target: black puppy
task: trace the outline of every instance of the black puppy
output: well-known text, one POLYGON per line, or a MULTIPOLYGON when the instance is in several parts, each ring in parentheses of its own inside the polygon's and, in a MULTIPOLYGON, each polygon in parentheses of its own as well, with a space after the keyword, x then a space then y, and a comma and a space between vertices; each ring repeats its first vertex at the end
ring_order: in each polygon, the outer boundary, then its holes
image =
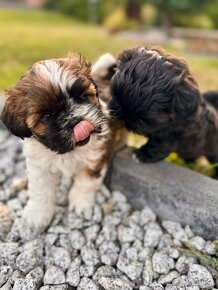
POLYGON ((138 47, 122 52, 118 59, 117 71, 111 82, 112 100, 110 106, 112 116, 116 116, 124 122, 125 127, 129 130, 149 137, 149 141, 136 152, 136 157, 143 162, 156 162, 165 158, 172 152, 177 152, 180 156, 186 160, 192 160, 200 156, 204 155, 212 162, 218 162, 218 93, 214 92, 208 93, 204 96, 200 93, 197 83, 190 72, 186 63, 182 60, 174 57, 158 49, 147 49, 142 47, 138 47))

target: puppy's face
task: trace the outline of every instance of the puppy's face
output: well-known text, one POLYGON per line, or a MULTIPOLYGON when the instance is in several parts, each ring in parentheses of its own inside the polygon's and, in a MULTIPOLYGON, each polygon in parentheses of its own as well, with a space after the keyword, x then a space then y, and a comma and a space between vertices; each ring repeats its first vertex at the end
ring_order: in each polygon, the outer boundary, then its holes
POLYGON ((174 122, 185 119, 195 112, 200 102, 200 94, 196 82, 190 73, 188 68, 185 62, 156 49, 146 49, 142 47, 138 47, 123 52, 118 59, 118 70, 111 82, 111 86, 112 100, 110 106, 112 115, 116 116, 124 121, 125 125, 128 129, 137 133, 145 135, 166 127, 174 122))
POLYGON ((104 117, 98 99, 96 86, 90 76, 90 66, 84 59, 75 55, 72 55, 67 58, 49 60, 38 62, 26 73, 16 85, 7 90, 7 100, 2 115, 2 120, 11 132, 15 135, 22 138, 33 136, 48 148, 60 154, 68 152, 72 150, 77 146, 86 144, 89 140, 91 134, 96 134, 100 132, 104 117))

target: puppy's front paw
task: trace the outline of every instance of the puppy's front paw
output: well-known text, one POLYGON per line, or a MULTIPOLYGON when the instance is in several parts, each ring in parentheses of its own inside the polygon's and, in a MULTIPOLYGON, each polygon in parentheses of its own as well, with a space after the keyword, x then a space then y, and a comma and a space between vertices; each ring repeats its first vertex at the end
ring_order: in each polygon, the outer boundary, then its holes
POLYGON ((142 150, 141 148, 136 150, 135 151, 133 154, 133 158, 138 164, 139 162, 146 163, 151 163, 156 162, 155 158, 148 154, 144 148, 142 150))
POLYGON ((82 194, 82 193, 71 190, 69 194, 69 209, 70 211, 75 210, 76 214, 80 214, 93 207, 94 204, 95 194, 91 193, 82 194))
POLYGON ((47 204, 40 205, 36 204, 37 205, 31 204, 27 204, 27 205, 24 209, 23 215, 23 219, 24 219, 28 226, 39 232, 41 232, 45 230, 46 228, 50 223, 53 217, 55 208, 54 205, 55 204, 49 203, 47 204))

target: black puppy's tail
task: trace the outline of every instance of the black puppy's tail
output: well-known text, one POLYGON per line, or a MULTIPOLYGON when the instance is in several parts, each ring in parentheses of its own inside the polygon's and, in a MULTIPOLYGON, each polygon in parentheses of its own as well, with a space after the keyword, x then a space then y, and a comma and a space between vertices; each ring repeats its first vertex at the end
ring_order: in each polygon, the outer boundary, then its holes
POLYGON ((203 96, 204 100, 205 100, 212 105, 218 110, 218 91, 208 91, 204 93, 203 92, 203 96))

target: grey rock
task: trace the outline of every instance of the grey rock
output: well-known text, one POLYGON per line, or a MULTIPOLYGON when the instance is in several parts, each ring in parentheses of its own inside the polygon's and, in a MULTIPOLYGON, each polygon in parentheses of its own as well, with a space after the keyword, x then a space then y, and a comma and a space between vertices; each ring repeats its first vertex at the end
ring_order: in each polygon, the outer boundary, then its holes
POLYGON ((187 237, 189 238, 187 239, 190 239, 194 237, 194 234, 190 226, 188 225, 186 225, 184 229, 185 232, 187 237))
POLYGON ((140 214, 140 222, 139 222, 141 226, 143 226, 149 222, 154 222, 156 220, 156 216, 154 212, 148 207, 144 207, 140 214))
POLYGON ((125 280, 121 278, 117 277, 101 277, 98 281, 98 283, 104 288, 102 289, 111 290, 131 290, 133 289, 132 285, 125 280))
POLYGON ((164 290, 164 288, 160 283, 154 282, 151 284, 150 285, 151 290, 164 290))
POLYGON ((205 241, 202 237, 196 236, 192 238, 188 241, 188 244, 195 248, 196 249, 202 251, 205 245, 205 241))
POLYGON ((155 249, 150 248, 146 247, 148 248, 141 248, 143 249, 139 250, 138 255, 138 259, 140 262, 144 262, 146 258, 152 257, 154 250, 155 249))
POLYGON ((162 231, 160 227, 157 223, 153 222, 151 222, 147 225, 146 230, 144 237, 144 246, 147 247, 154 247, 154 248, 158 245, 160 238, 162 234, 162 231))
POLYGON ((0 241, 0 265, 8 265, 12 267, 12 268, 16 268, 16 258, 19 253, 19 244, 17 243, 1 243, 0 241))
POLYGON ((41 290, 68 290, 69 288, 67 284, 63 284, 61 285, 44 286, 39 289, 41 290))
POLYGON ((204 248, 204 252, 205 252, 210 255, 215 255, 216 251, 216 247, 215 247, 214 243, 210 242, 212 241, 207 241, 205 244, 204 248))
POLYGON ((172 268, 173 270, 174 264, 174 260, 164 253, 162 252, 155 252, 152 258, 153 270, 158 273, 163 274, 167 274, 172 268))
POLYGON ((44 284, 53 285, 61 284, 65 283, 65 275, 62 269, 59 268, 55 266, 50 266, 46 271, 44 277, 44 284))
POLYGON ((109 266, 100 266, 96 271, 94 275, 93 274, 93 279, 98 281, 101 277, 109 277, 116 276, 117 274, 116 270, 113 267, 109 266))
POLYGON ((92 266, 81 265, 80 268, 80 276, 85 277, 89 277, 93 276, 95 269, 95 268, 96 267, 92 266))
POLYGON ((183 242, 187 242, 188 239, 186 233, 180 224, 175 222, 169 221, 164 221, 163 220, 162 225, 169 234, 170 234, 176 239, 183 242))
POLYGON ((99 286, 92 280, 86 277, 83 277, 81 280, 79 285, 77 289, 80 290, 99 290, 99 286))
POLYGON ((151 290, 151 288, 147 286, 141 286, 140 285, 139 290, 151 290))
POLYGON ((68 227, 73 230, 78 229, 82 229, 83 227, 83 220, 82 218, 77 216, 74 212, 70 212, 68 215, 68 227))
POLYGON ((196 264, 192 264, 194 265, 191 265, 188 273, 188 277, 193 280, 196 285, 201 288, 213 288, 214 284, 213 278, 212 277, 209 271, 204 266, 196 264))
POLYGON ((165 290, 185 290, 185 288, 179 288, 181 287, 177 288, 177 286, 171 284, 167 284, 165 288, 165 290))
POLYGON ((13 285, 17 279, 24 278, 25 278, 23 272, 22 274, 20 270, 15 270, 9 279, 8 282, 13 285))
POLYGON ((27 190, 23 190, 18 193, 18 197, 20 201, 22 206, 26 205, 28 198, 28 191, 27 190))
POLYGON ((27 274, 26 278, 33 281, 38 288, 41 284, 43 280, 44 274, 43 270, 42 268, 38 266, 39 267, 37 267, 32 270, 27 274))
POLYGON ((153 273, 152 262, 150 258, 146 258, 145 260, 144 267, 142 273, 142 278, 145 285, 150 285, 152 283, 153 279, 153 273))
POLYGON ((100 262, 99 256, 98 252, 93 245, 88 245, 90 246, 84 246, 81 251, 81 257, 83 262, 88 266, 95 266, 99 264, 100 262))
POLYGON ((115 265, 117 261, 118 257, 118 253, 110 251, 107 252, 101 256, 101 262, 106 265, 115 265))
POLYGON ((1 288, 0 286, 0 290, 12 290, 12 285, 8 282, 6 282, 1 288))
POLYGON ((140 277, 142 271, 143 265, 141 262, 136 261, 132 261, 122 256, 120 256, 117 263, 117 268, 124 273, 133 281, 140 277))
POLYGON ((79 258, 74 259, 74 260, 71 264, 67 272, 66 277, 66 282, 70 285, 74 287, 78 286, 80 281, 80 272, 81 258, 77 257, 79 258))
POLYGON ((9 266, 3 266, 1 267, 0 268, 0 287, 4 284, 5 284, 12 274, 13 273, 13 269, 9 266))
POLYGON ((170 283, 175 279, 179 277, 179 273, 176 271, 170 271, 169 273, 165 275, 161 275, 158 280, 158 284, 159 283, 163 285, 170 283))
POLYGON ((21 278, 16 280, 14 285, 13 290, 37 290, 37 288, 34 281, 31 279, 26 278, 24 279, 21 278))
POLYGON ((122 225, 121 224, 118 228, 118 238, 121 243, 129 242, 133 242, 135 238, 135 229, 134 229, 130 227, 126 227, 122 225))
POLYGON ((187 274, 188 271, 191 264, 193 264, 197 261, 192 257, 181 256, 176 263, 175 268, 177 271, 183 274, 187 274))
POLYGON ((54 245, 54 244, 58 238, 58 235, 53 233, 49 233, 47 234, 46 234, 44 239, 45 245, 50 247, 50 246, 54 245))
POLYGON ((131 247, 126 250, 126 255, 127 259, 134 261, 137 260, 138 256, 137 249, 133 247, 131 247))
POLYGON ((112 196, 110 200, 111 202, 117 204, 122 203, 126 203, 127 201, 126 196, 120 192, 118 191, 113 191, 112 194, 112 196))
POLYGON ((32 241, 25 244, 24 247, 23 251, 19 255, 16 260, 16 264, 19 270, 26 274, 30 271, 36 267, 41 265, 43 260, 43 247, 42 240, 37 239, 37 240, 32 241))
POLYGON ((84 232, 86 239, 88 242, 92 242, 96 240, 98 234, 100 229, 100 226, 97 224, 95 224, 85 229, 84 232))
POLYGON ((59 237, 59 242, 60 246, 64 248, 69 251, 72 251, 71 247, 71 243, 68 235, 61 234, 59 237))
POLYGON ((165 233, 161 235, 160 240, 158 246, 158 250, 160 250, 164 248, 172 245, 173 243, 172 239, 170 235, 166 233, 165 233))
POLYGON ((86 240, 84 236, 81 232, 82 231, 77 230, 73 230, 72 232, 71 230, 70 238, 69 236, 71 242, 71 246, 75 249, 77 250, 81 250, 84 245, 86 242, 86 240))
POLYGON ((64 271, 66 271, 68 268, 71 262, 71 257, 69 252, 64 248, 52 246, 48 251, 47 253, 45 262, 47 266, 55 265, 55 266, 59 267, 64 271))
POLYGON ((53 225, 55 226, 50 226, 48 229, 48 233, 59 234, 68 234, 68 229, 61 225, 53 225))

